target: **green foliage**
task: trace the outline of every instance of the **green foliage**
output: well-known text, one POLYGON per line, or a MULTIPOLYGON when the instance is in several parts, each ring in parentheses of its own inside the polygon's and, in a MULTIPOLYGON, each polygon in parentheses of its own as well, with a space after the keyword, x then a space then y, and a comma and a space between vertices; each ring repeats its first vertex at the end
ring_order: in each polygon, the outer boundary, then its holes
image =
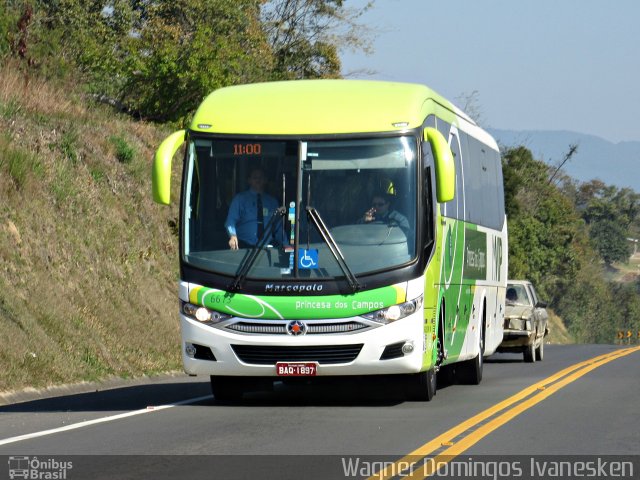
POLYGON ((9 175, 18 189, 23 188, 27 182, 31 174, 34 174, 37 178, 41 178, 43 174, 43 169, 42 164, 37 157, 32 154, 21 149, 13 148, 8 140, 0 138, 0 170, 6 170, 9 175))
POLYGON ((0 2, 0 33, 0 57, 0 61, 4 58, 8 56, 11 50, 10 44, 11 32, 16 23, 16 19, 14 15, 15 12, 9 6, 8 2, 0 2))
POLYGON ((5 1, 0 3, 0 59, 8 57, 10 55, 17 55, 17 46, 19 35, 18 21, 25 11, 25 5, 21 2, 5 1))
POLYGON ((556 302, 556 308, 561 314, 566 323, 578 342, 589 343, 611 343, 614 338, 616 327, 618 305, 613 296, 611 287, 603 279, 601 268, 595 264, 586 264, 574 280, 570 283, 556 302))
POLYGON ((65 131, 62 135, 59 145, 59 147, 64 157, 69 160, 72 164, 76 163, 78 159, 77 146, 78 138, 78 134, 76 130, 72 128, 65 131))
POLYGON ((18 60, 27 81, 30 75, 36 74, 51 78, 63 78, 70 73, 71 68, 76 58, 65 46, 64 31, 51 28, 51 18, 48 13, 49 9, 62 2, 43 0, 26 1, 12 0, 3 3, 0 8, 0 62, 11 57, 18 60))
POLYGON ((11 99, 6 103, 0 103, 0 116, 6 119, 10 119, 15 118, 19 111, 21 107, 19 103, 16 99, 11 99))
POLYGON ((55 201, 56 205, 67 205, 70 200, 77 194, 77 190, 74 184, 75 168, 66 163, 61 162, 56 164, 55 169, 55 181, 51 183, 51 188, 55 201))
POLYGON ((616 329, 627 330, 631 330, 636 332, 640 331, 640 277, 637 282, 626 284, 623 283, 613 284, 612 290, 615 301, 618 306, 618 318, 615 324, 616 329))
POLYGON ((41 6, 51 20, 47 26, 48 34, 64 39, 62 50, 68 52, 75 58, 80 72, 96 96, 136 116, 159 121, 178 121, 194 110, 207 93, 226 85, 264 80, 270 69, 271 55, 259 21, 261 0, 214 0, 156 1, 118 0, 111 2, 111 9, 105 11, 104 2, 91 0, 60 0, 56 2, 43 2, 41 6))
POLYGON ((590 236, 598 252, 603 260, 610 265, 615 262, 626 262, 631 254, 631 246, 627 239, 627 231, 622 224, 611 220, 605 220, 603 219, 593 224, 590 230, 590 236))
POLYGON ((505 202, 508 218, 509 246, 509 278, 526 278, 535 283, 542 296, 553 301, 555 294, 564 283, 571 282, 580 267, 579 245, 585 241, 581 220, 569 200, 561 194, 559 190, 548 182, 548 166, 540 161, 534 160, 530 151, 523 147, 506 150, 503 157, 505 192, 505 202))
POLYGON ((27 155, 20 151, 10 151, 5 159, 3 159, 3 164, 6 163, 8 167, 9 174, 13 179, 18 188, 23 187, 28 177, 29 167, 28 155, 27 155))
POLYGON ((119 136, 111 136, 109 139, 110 143, 115 147, 115 155, 117 159, 120 163, 126 164, 130 164, 134 158, 135 154, 135 150, 123 137, 119 136))
POLYGON ((631 246, 626 239, 638 233, 638 222, 640 218, 640 195, 627 188, 620 189, 614 186, 608 186, 597 179, 579 186, 574 193, 576 204, 590 228, 590 237, 596 250, 607 264, 627 261, 631 253, 631 246))
POLYGON ((218 88, 236 83, 248 83, 267 79, 264 73, 269 71, 271 59, 264 35, 259 25, 259 0, 244 0, 233 2, 218 0, 203 2, 199 0, 189 0, 180 3, 164 1, 152 2, 138 14, 145 20, 139 23, 139 38, 130 41, 128 58, 118 67, 125 79, 120 99, 129 110, 137 112, 140 116, 162 121, 182 119, 192 112, 207 94, 218 88))

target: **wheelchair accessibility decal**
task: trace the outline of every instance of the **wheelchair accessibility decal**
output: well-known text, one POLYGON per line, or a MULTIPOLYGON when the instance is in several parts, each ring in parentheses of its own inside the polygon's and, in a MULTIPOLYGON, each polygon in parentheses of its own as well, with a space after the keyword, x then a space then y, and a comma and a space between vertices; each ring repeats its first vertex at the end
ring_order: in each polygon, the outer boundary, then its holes
POLYGON ((318 249, 299 249, 298 254, 298 267, 301 269, 318 269, 318 249))

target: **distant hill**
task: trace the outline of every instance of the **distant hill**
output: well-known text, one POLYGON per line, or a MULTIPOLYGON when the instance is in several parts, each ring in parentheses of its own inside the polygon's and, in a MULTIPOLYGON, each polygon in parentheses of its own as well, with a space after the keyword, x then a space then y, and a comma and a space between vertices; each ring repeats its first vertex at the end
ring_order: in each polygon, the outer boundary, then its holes
POLYGON ((542 159, 550 164, 557 165, 568 151, 570 144, 578 144, 578 151, 563 168, 563 172, 576 179, 584 182, 594 179, 599 179, 607 184, 611 184, 620 187, 629 187, 640 193, 640 141, 613 143, 596 136, 567 131, 515 131, 489 128, 488 130, 501 145, 508 146, 522 145, 530 149, 536 158, 542 159))

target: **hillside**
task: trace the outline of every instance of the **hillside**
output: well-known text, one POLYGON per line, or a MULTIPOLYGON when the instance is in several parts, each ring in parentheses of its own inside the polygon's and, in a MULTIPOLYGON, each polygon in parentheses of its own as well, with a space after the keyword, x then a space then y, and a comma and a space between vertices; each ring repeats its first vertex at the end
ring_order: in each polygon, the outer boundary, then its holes
POLYGON ((626 264, 617 263, 608 268, 606 273, 609 280, 624 283, 629 283, 638 282, 640 279, 640 252, 633 255, 626 264))
POLYGON ((27 386, 36 387, 108 376, 129 376, 180 369, 176 294, 177 264, 176 257, 177 239, 169 225, 177 215, 177 208, 160 208, 151 201, 149 174, 154 149, 168 131, 143 122, 134 122, 105 108, 89 107, 69 88, 55 88, 32 79, 27 82, 14 68, 0 69, 0 275, 0 391, 27 386))
POLYGON ((637 172, 640 168, 640 142, 627 142, 613 143, 596 136, 566 131, 518 131, 498 129, 488 129, 500 144, 507 146, 523 145, 532 151, 535 157, 541 159, 550 164, 557 165, 568 151, 570 144, 578 144, 578 151, 573 157, 563 168, 563 172, 574 178, 584 182, 597 178, 607 184, 614 185, 620 188, 629 187, 640 193, 640 175, 629 175, 629 172, 637 172))

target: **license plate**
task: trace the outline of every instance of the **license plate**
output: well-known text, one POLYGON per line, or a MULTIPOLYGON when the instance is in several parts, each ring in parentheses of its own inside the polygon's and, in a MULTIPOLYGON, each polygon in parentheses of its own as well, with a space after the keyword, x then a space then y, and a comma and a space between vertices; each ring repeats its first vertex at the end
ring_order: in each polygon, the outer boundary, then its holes
POLYGON ((312 362, 291 363, 289 362, 276 362, 277 376, 315 376, 317 371, 317 364, 312 362))

